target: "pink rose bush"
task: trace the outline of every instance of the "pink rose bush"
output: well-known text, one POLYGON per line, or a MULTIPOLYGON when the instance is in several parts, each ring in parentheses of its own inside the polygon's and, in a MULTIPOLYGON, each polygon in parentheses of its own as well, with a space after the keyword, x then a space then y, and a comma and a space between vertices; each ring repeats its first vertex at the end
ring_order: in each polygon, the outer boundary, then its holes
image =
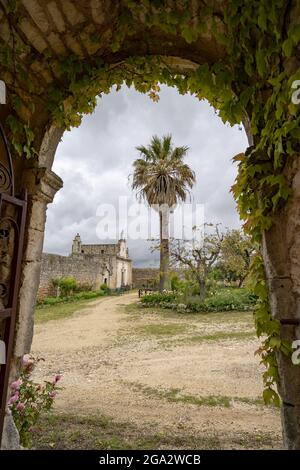
POLYGON ((10 396, 8 405, 11 410, 14 420, 19 432, 21 444, 29 449, 32 445, 32 432, 37 423, 42 412, 49 412, 53 407, 55 396, 56 398, 59 389, 58 384, 62 377, 62 374, 56 374, 51 381, 46 381, 42 384, 37 384, 31 379, 31 375, 37 363, 44 359, 34 357, 29 355, 25 355, 22 362, 21 371, 19 379, 11 383, 10 388, 10 396))
POLYGON ((19 378, 19 379, 13 382, 12 382, 11 386, 11 390, 13 390, 18 391, 23 382, 21 378, 19 378))
POLYGON ((8 404, 9 405, 13 405, 15 403, 19 400, 19 393, 17 390, 10 398, 8 404))

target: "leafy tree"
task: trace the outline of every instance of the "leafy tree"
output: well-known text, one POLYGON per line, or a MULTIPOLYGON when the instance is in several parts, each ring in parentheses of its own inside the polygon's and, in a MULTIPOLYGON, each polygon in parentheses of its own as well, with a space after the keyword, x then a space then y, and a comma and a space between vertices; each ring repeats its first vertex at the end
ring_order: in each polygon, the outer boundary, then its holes
POLYGON ((223 239, 221 253, 221 258, 218 266, 228 280, 238 281, 239 288, 241 287, 249 272, 251 262, 255 249, 255 247, 248 236, 247 236, 240 230, 234 229, 226 232, 223 239))
MULTIPOLYGON (((171 246, 171 259, 175 267, 186 270, 186 274, 193 280, 197 282, 201 301, 205 298, 207 282, 210 275, 220 256, 223 240, 223 236, 220 232, 217 223, 209 233, 205 232, 203 238, 199 243, 198 241, 174 240, 171 246)), ((206 224, 206 226, 213 226, 210 224, 206 224)))
POLYGON ((132 188, 138 191, 138 196, 144 199, 159 213, 160 227, 160 281, 159 286, 161 290, 167 288, 168 279, 169 257, 169 215, 179 201, 185 201, 188 192, 195 182, 195 174, 187 164, 183 161, 189 148, 185 146, 174 148, 171 135, 165 135, 161 139, 157 136, 152 137, 150 145, 136 147, 140 154, 140 158, 136 159, 133 164, 134 170, 132 182, 132 188))

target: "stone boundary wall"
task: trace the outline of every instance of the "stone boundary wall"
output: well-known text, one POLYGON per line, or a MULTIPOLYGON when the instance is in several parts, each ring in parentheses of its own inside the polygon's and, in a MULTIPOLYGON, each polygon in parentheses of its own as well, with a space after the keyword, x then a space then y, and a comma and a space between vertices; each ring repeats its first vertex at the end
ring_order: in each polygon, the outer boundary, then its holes
POLYGON ((38 294, 38 299, 41 299, 45 297, 55 295, 56 291, 52 284, 52 279, 64 277, 71 277, 75 278, 78 284, 91 284, 94 289, 99 289, 101 284, 102 276, 100 272, 99 259, 91 255, 80 256, 82 255, 64 256, 44 253, 42 254, 41 273, 38 294))
POLYGON ((138 288, 149 285, 155 280, 158 280, 159 276, 159 268, 133 268, 132 271, 132 278, 133 286, 134 288, 138 288))

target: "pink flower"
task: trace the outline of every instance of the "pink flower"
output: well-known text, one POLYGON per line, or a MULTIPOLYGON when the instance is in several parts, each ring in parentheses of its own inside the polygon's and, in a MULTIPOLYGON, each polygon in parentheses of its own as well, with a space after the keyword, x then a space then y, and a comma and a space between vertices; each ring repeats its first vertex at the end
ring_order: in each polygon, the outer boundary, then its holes
POLYGON ((23 356, 22 364, 24 369, 25 369, 29 372, 30 372, 34 369, 35 363, 34 365, 34 360, 27 354, 23 356))
POLYGON ((17 380, 13 382, 12 381, 11 388, 13 390, 19 390, 19 389, 23 382, 22 379, 19 379, 17 380))
POLYGON ((21 402, 19 402, 16 407, 17 410, 19 411, 23 411, 25 408, 25 404, 21 402))
POLYGON ((56 374, 53 380, 53 384, 56 384, 60 379, 61 381, 62 375, 60 374, 56 374))
POLYGON ((30 358, 31 357, 27 354, 26 353, 23 357, 22 361, 22 365, 25 366, 31 361, 30 358))
POLYGON ((51 392, 50 392, 49 396, 52 400, 53 399, 57 396, 57 392, 53 391, 51 392))
POLYGON ((8 405, 12 405, 16 402, 18 401, 19 397, 19 393, 17 390, 14 395, 11 396, 9 400, 8 405))

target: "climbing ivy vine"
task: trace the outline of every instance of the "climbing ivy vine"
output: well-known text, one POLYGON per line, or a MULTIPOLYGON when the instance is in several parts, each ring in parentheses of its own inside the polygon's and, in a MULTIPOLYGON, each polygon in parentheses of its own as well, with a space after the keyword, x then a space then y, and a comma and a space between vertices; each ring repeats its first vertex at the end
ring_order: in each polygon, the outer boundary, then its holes
MULTIPOLYGON (((48 51, 41 54, 29 47, 19 34, 15 19, 19 1, 5 2, 1 0, 0 5, 10 25, 13 46, 0 45, 0 61, 4 71, 13 70, 15 75, 15 86, 10 95, 10 104, 14 112, 8 118, 8 125, 11 131, 11 141, 18 154, 30 158, 36 155, 34 148, 35 135, 30 126, 30 117, 35 111, 29 96, 34 95, 43 103, 53 122, 64 129, 79 125, 84 114, 92 112, 96 105, 97 97, 109 92, 113 86, 120 88, 123 83, 149 95, 155 102, 159 97, 159 84, 166 84, 177 88, 181 94, 190 93, 201 99, 206 99, 217 109, 222 120, 233 125, 249 119, 253 143, 246 152, 235 157, 239 170, 237 179, 232 189, 246 230, 260 244, 262 232, 271 228, 276 213, 286 202, 292 193, 284 174, 284 168, 295 155, 299 155, 300 120, 299 109, 291 100, 292 83, 300 77, 300 70, 290 58, 300 39, 300 24, 290 20, 290 2, 283 0, 228 0, 224 11, 218 11, 213 7, 203 5, 199 11, 193 11, 193 2, 185 0, 171 7, 167 0, 123 0, 118 21, 111 44, 111 52, 116 53, 130 36, 135 34, 136 27, 142 20, 145 24, 144 41, 151 41, 150 28, 157 28, 169 34, 181 37, 188 43, 192 43, 208 31, 212 32, 218 45, 224 49, 224 61, 213 63, 204 63, 183 74, 170 67, 165 58, 157 56, 131 57, 114 65, 106 64, 101 57, 92 56, 84 60, 75 55, 58 58, 48 51), (46 95, 33 71, 37 69, 38 64, 47 71, 50 78, 46 95), (26 64, 19 59, 26 53, 26 64)), ((268 291, 262 258, 259 254, 255 259, 252 267, 253 289, 260 299, 254 314, 257 334, 265 338, 259 351, 267 369, 264 375, 265 388, 264 395, 265 401, 280 402, 275 387, 279 379, 275 352, 290 353, 290 347, 281 340, 279 323, 272 318, 268 301, 268 291)), ((102 41, 100 37, 94 35, 90 39, 96 42, 102 41)))

